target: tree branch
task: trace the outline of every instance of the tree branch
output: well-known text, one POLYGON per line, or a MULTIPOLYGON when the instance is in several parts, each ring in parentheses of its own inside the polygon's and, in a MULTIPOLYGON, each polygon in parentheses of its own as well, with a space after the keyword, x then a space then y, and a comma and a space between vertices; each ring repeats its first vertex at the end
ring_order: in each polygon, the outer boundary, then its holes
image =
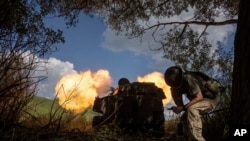
POLYGON ((195 21, 191 21, 177 22, 173 22, 159 23, 144 29, 143 30, 142 32, 156 27, 168 25, 178 24, 191 25, 197 25, 212 26, 220 26, 230 24, 237 24, 237 21, 239 20, 235 19, 232 19, 223 21, 215 22, 209 22, 195 21))

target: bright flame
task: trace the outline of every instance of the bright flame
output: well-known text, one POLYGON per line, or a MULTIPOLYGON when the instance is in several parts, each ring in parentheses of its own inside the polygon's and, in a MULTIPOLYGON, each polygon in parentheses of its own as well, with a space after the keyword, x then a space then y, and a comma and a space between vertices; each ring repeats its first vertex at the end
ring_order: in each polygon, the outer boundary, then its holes
POLYGON ((87 108, 91 106, 92 106, 96 96, 100 96, 108 92, 110 89, 111 84, 112 80, 108 71, 106 70, 99 70, 93 74, 90 70, 86 70, 88 71, 78 73, 74 73, 63 76, 56 85, 55 90, 57 94, 57 97, 61 106, 66 109, 72 111, 76 113, 79 113, 83 111, 87 108))
POLYGON ((170 91, 170 87, 165 83, 164 78, 162 73, 158 72, 153 72, 151 73, 150 73, 142 77, 138 76, 137 79, 138 82, 154 82, 157 87, 162 88, 165 94, 166 98, 166 99, 163 100, 164 107, 165 106, 171 101, 172 97, 170 91))
MULTIPOLYGON (((58 82, 55 88, 55 89, 60 106, 75 113, 79 113, 83 111, 87 108, 93 105, 94 100, 98 96, 102 97, 110 91, 111 84, 112 80, 108 70, 99 70, 96 72, 92 72, 89 70, 86 71, 78 73, 74 73, 63 76, 58 82)), ((138 76, 137 79, 138 82, 153 82, 157 87, 162 88, 167 98, 163 100, 164 105, 168 104, 171 100, 172 98, 170 92, 170 87, 165 83, 164 78, 162 73, 158 72, 152 72, 142 77, 138 76)))

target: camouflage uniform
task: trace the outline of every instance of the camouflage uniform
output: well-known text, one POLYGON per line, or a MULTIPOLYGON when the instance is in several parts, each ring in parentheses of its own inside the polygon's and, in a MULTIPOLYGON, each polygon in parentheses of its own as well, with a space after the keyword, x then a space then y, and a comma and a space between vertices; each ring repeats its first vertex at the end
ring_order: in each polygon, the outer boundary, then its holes
MULTIPOLYGON (((190 74, 184 74, 184 78, 182 82, 181 87, 175 88, 171 88, 172 95, 179 95, 186 94, 187 98, 190 100, 192 100, 198 92, 202 92, 202 94, 204 98, 203 100, 188 107, 187 111, 183 114, 182 119, 183 124, 184 128, 184 132, 188 134, 188 137, 190 141, 196 140, 199 141, 205 141, 205 140, 202 134, 202 125, 201 114, 205 113, 216 107, 220 100, 220 94, 215 95, 210 91, 204 87, 204 86, 206 82, 201 78, 194 76, 190 74)), ((182 105, 177 105, 180 106, 182 105)))

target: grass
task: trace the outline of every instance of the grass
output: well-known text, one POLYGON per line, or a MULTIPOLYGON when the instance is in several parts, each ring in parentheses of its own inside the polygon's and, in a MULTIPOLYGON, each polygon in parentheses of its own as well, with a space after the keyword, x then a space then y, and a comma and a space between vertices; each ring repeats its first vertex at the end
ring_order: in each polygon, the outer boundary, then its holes
POLYGON ((28 132, 32 132, 34 138, 41 140, 48 140, 46 139, 53 140, 70 140, 76 137, 86 140, 97 140, 95 141, 104 140, 146 140, 151 140, 152 138, 141 135, 134 137, 136 136, 124 135, 118 133, 120 132, 114 132, 119 129, 115 125, 111 126, 107 125, 102 127, 98 129, 92 128, 92 117, 98 113, 93 112, 91 107, 85 111, 79 114, 74 114, 64 109, 58 104, 57 100, 53 100, 41 97, 35 96, 29 103, 27 106, 26 113, 23 117, 21 121, 22 124, 27 130, 20 129, 20 134, 24 134, 25 130, 27 134, 27 138, 29 136, 28 132), (33 131, 28 131, 31 129, 33 131))
MULTIPOLYGON (((38 116, 44 116, 52 114, 59 114, 54 116, 60 116, 61 113, 62 115, 62 111, 65 115, 65 113, 70 114, 74 114, 69 111, 67 111, 61 107, 56 99, 53 100, 49 99, 43 97, 35 96, 29 103, 27 106, 27 111, 32 115, 37 117, 38 116)), ((85 111, 79 114, 75 114, 78 116, 76 117, 82 117, 86 119, 84 120, 91 121, 92 117, 97 114, 90 108, 89 108, 85 111)))
POLYGON ((32 100, 29 102, 28 106, 28 110, 32 115, 37 116, 48 114, 52 111, 52 113, 56 109, 60 108, 60 107, 57 101, 55 101, 45 98, 37 96, 34 96, 32 100))
MULTIPOLYGON (((26 130, 21 129, 20 134, 24 135, 25 130, 28 138, 31 132, 35 135, 32 137, 38 140, 58 140, 62 141, 79 140, 93 140, 97 141, 108 140, 163 140, 172 141, 176 140, 176 135, 177 125, 179 122, 179 117, 165 120, 165 136, 161 138, 156 139, 149 136, 138 134, 135 136, 121 134, 122 132, 116 132, 121 129, 119 129, 114 125, 106 125, 101 127, 97 129, 92 127, 92 117, 97 114, 90 108, 83 112, 79 114, 74 114, 64 109, 58 104, 57 100, 52 100, 45 98, 36 96, 30 102, 27 107, 27 112, 23 118, 22 122, 26 130)), ((211 123, 209 128, 213 128, 211 125, 211 123)))
POLYGON ((97 115, 101 115, 92 110, 92 108, 87 109, 81 113, 75 114, 69 111, 68 111, 61 107, 56 99, 54 100, 49 99, 37 96, 35 96, 28 104, 26 109, 26 113, 24 115, 22 119, 22 123, 26 126, 33 127, 37 127, 56 128, 60 127, 61 128, 56 130, 65 131, 77 130, 82 131, 91 130, 92 126, 92 120, 93 116, 97 115), (54 127, 57 126, 59 127, 54 127))

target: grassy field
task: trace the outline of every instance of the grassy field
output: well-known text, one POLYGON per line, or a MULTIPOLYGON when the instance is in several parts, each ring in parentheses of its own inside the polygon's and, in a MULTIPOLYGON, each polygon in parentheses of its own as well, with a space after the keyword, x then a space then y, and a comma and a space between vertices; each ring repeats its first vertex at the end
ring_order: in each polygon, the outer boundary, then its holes
MULTIPOLYGON (((58 139, 63 140, 72 140, 68 137, 72 135, 77 135, 79 138, 87 140, 104 140, 102 139, 108 140, 112 139, 113 140, 129 140, 127 139, 136 140, 145 140, 145 138, 141 135, 135 137, 127 135, 122 135, 117 132, 119 129, 113 125, 106 125, 99 128, 92 128, 92 117, 99 114, 94 112, 93 113, 92 108, 89 108, 85 111, 79 114, 75 114, 62 108, 58 103, 57 100, 53 100, 41 97, 35 96, 29 103, 27 107, 27 113, 23 119, 23 125, 32 128, 33 131, 37 130, 39 131, 34 134, 38 134, 35 136, 39 136, 39 139, 46 135, 51 138, 51 134, 53 135, 53 139, 58 140, 58 139)), ((172 130, 170 126, 168 126, 168 130, 172 130)), ((147 137, 150 141, 153 138, 147 137)))
MULTIPOLYGON (((22 119, 20 120, 21 126, 17 126, 13 128, 3 132, 0 129, 0 140, 27 140, 42 141, 46 140, 51 141, 108 141, 128 141, 132 140, 143 141, 163 141, 175 141, 179 139, 179 136, 177 136, 177 125, 179 122, 179 118, 171 119, 166 119, 165 123, 165 127, 164 136, 159 138, 146 133, 138 132, 134 134, 124 134, 123 130, 119 128, 114 124, 107 124, 93 128, 92 125, 92 117, 97 114, 90 108, 85 111, 81 113, 77 114, 67 111, 60 106, 56 100, 52 100, 41 97, 36 96, 28 103, 27 108, 22 116, 22 119)), ((205 124, 205 134, 208 141, 212 141, 217 140, 223 136, 218 132, 220 131, 218 127, 215 127, 214 119, 212 123, 205 124)))
POLYGON ((49 99, 37 96, 34 96, 32 100, 29 102, 28 107, 29 110, 31 114, 35 115, 33 116, 38 116, 48 114, 52 111, 55 111, 55 109, 61 108, 58 103, 57 100, 53 100, 55 101, 49 99))
MULTIPOLYGON (((150 136, 140 134, 136 134, 136 136, 124 134, 119 134, 121 133, 117 127, 113 124, 111 124, 95 128, 92 127, 92 120, 93 116, 97 115, 97 113, 93 112, 91 107, 85 111, 79 114, 75 114, 62 108, 58 103, 57 100, 53 100, 41 97, 35 96, 30 102, 27 107, 27 113, 24 117, 22 122, 25 127, 30 127, 27 133, 31 132, 30 129, 34 132, 34 138, 38 138, 40 140, 59 140, 63 141, 74 140, 93 140, 97 141, 108 140, 144 140, 164 140, 171 141, 176 140, 177 136, 176 137, 177 124, 179 123, 178 118, 174 119, 170 119, 165 121, 165 135, 160 138, 153 138, 150 136)), ((211 127, 216 124, 210 124, 209 127, 216 131, 218 127, 211 127)), ((205 136, 210 136, 209 134, 205 136)))
MULTIPOLYGON (((35 96, 29 103, 27 107, 29 112, 33 115, 36 116, 42 116, 56 113, 57 114, 63 114, 61 113, 68 114, 74 114, 64 109, 59 105, 57 100, 55 98, 54 100, 48 99, 43 97, 35 96)), ((92 108, 88 108, 87 110, 79 114, 75 114, 78 116, 81 116, 87 120, 88 121, 90 121, 94 115, 98 114, 94 112, 93 113, 92 108)))
POLYGON ((83 112, 78 114, 75 114, 62 108, 58 103, 57 100, 53 100, 41 97, 35 96, 28 104, 22 119, 21 120, 23 125, 26 126, 33 128, 45 128, 48 130, 66 131, 70 131, 74 129, 81 130, 79 131, 84 131, 87 129, 91 129, 92 121, 92 117, 98 113, 93 112, 91 107, 87 109, 83 112))

